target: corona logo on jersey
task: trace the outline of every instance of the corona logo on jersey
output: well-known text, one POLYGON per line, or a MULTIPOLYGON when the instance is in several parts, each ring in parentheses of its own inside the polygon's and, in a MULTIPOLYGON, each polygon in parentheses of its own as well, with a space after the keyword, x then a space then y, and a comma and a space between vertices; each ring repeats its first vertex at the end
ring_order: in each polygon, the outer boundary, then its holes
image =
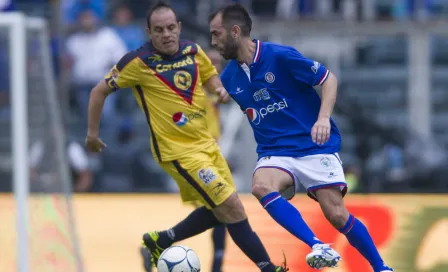
POLYGON ((253 124, 258 125, 261 121, 264 118, 269 114, 278 112, 288 107, 288 105, 285 99, 282 100, 282 101, 271 104, 258 110, 257 110, 253 108, 248 108, 246 109, 246 113, 248 117, 253 124))
POLYGON ((188 115, 182 112, 178 112, 174 114, 173 113, 172 119, 175 124, 180 127, 181 127, 187 124, 187 122, 192 121, 195 119, 203 117, 208 113, 204 110, 200 110, 200 111, 189 114, 188 115))
POLYGON ((168 71, 178 68, 181 68, 189 65, 193 65, 195 63, 192 57, 191 56, 187 56, 186 59, 170 64, 160 64, 156 65, 156 70, 158 73, 162 73, 168 71))
POLYGON ((174 78, 174 83, 177 88, 184 91, 188 90, 191 87, 192 83, 192 78, 191 74, 185 71, 179 71, 175 73, 174 78))

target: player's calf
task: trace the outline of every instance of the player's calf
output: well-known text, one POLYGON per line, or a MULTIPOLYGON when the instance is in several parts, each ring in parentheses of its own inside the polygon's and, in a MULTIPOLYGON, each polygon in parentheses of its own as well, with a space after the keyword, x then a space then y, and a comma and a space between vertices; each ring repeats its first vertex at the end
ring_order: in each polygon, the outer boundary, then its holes
POLYGON ((328 188, 316 191, 315 195, 318 200, 324 214, 328 221, 343 234, 345 235, 352 246, 354 247, 368 260, 375 272, 386 271, 393 271, 392 269, 386 266, 379 253, 367 229, 362 222, 357 219, 346 210, 340 188, 328 188))
POLYGON ((241 201, 236 193, 234 193, 220 205, 213 210, 216 216, 221 222, 225 222, 227 225, 228 232, 235 243, 263 272, 273 272, 277 269, 275 265, 273 265, 265 248, 258 236, 252 229, 249 223, 243 206, 241 201))

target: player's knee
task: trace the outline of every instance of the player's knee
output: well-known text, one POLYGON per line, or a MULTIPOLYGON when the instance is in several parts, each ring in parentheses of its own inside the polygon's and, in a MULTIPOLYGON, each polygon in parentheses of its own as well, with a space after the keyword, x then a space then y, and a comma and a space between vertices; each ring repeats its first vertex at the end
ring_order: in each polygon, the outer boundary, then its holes
POLYGON ((272 187, 269 182, 263 182, 263 180, 258 179, 253 181, 252 189, 252 193, 256 198, 260 200, 261 199, 268 194, 275 191, 275 188, 272 187))
POLYGON ((239 222, 247 218, 243 205, 237 194, 234 193, 226 199, 222 204, 215 208, 213 210, 216 216, 220 222, 228 224, 229 223, 234 223, 239 222))
POLYGON ((343 204, 338 206, 333 206, 333 207, 324 211, 325 216, 330 223, 336 228, 343 228, 346 223, 349 217, 349 214, 344 205, 343 204))

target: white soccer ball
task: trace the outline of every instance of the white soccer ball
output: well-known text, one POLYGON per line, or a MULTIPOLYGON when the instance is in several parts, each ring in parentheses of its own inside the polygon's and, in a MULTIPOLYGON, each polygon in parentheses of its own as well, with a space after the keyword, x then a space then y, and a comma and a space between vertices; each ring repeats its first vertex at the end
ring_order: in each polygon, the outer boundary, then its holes
POLYGON ((197 255, 191 248, 184 246, 177 245, 179 246, 173 246, 168 248, 163 251, 158 261, 157 266, 157 272, 200 272, 200 263, 199 259, 197 255))

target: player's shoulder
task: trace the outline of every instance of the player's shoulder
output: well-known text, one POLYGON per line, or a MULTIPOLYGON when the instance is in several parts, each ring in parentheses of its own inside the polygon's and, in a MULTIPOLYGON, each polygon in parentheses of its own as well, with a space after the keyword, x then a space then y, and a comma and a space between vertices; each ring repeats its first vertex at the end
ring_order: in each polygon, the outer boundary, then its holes
POLYGON ((120 59, 116 65, 116 68, 119 70, 117 71, 122 71, 125 67, 137 58, 139 57, 140 53, 138 50, 135 50, 127 52, 121 59, 120 59))
POLYGON ((262 49, 260 50, 265 50, 273 56, 277 57, 280 56, 288 57, 291 56, 302 56, 300 52, 295 48, 294 47, 280 44, 271 42, 263 42, 262 45, 262 49))
POLYGON ((129 51, 120 59, 116 65, 116 68, 120 71, 124 69, 129 64, 135 60, 139 58, 146 58, 150 57, 153 53, 148 42, 146 42, 137 49, 135 50, 129 51))

